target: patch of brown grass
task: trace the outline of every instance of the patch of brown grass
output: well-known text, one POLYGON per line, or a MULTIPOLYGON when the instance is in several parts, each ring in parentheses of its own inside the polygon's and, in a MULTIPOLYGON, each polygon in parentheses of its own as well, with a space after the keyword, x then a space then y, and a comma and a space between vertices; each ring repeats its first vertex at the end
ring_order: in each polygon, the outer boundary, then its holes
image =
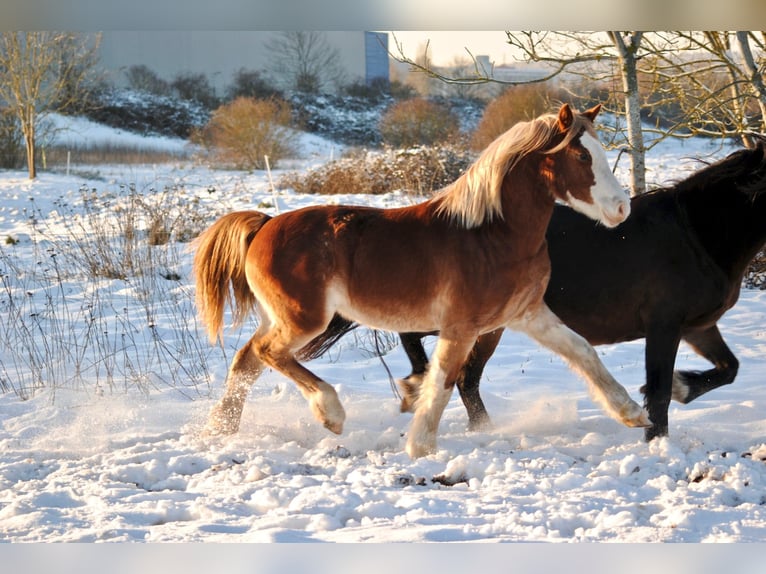
POLYGON ((419 195, 426 195, 451 183, 461 175, 473 160, 472 155, 463 149, 446 146, 412 148, 401 150, 388 149, 380 152, 360 152, 329 163, 304 173, 293 172, 286 174, 276 183, 280 189, 291 189, 299 193, 332 195, 352 193, 383 194, 395 191, 402 191, 419 195))

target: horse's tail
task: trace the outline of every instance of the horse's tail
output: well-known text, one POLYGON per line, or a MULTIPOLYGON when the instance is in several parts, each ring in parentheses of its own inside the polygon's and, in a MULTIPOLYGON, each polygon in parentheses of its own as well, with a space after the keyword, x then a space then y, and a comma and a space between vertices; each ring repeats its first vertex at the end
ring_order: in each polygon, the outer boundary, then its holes
POLYGON ((299 350, 296 356, 299 360, 309 360, 317 358, 321 356, 330 348, 344 335, 360 325, 347 319, 337 314, 335 314, 324 332, 316 337, 299 350))
POLYGON ((235 324, 241 323, 247 316, 255 304, 255 298, 247 282, 245 268, 248 249, 255 235, 270 218, 267 214, 256 211, 239 211, 222 216, 197 238, 193 245, 196 250, 193 264, 196 287, 196 303, 199 315, 208 332, 211 342, 216 342, 222 333, 224 308, 229 303, 232 307, 235 324))

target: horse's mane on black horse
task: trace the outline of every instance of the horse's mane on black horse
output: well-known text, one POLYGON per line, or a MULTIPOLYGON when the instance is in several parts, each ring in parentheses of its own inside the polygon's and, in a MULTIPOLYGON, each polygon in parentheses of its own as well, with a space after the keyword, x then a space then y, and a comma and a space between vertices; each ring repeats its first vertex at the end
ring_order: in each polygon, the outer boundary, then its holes
MULTIPOLYGON (((668 409, 671 398, 685 404, 713 389, 734 381, 739 363, 722 338, 716 323, 736 302, 747 266, 766 241, 766 140, 761 136, 753 148, 738 150, 671 185, 632 198, 630 218, 614 229, 603 228, 565 206, 556 206, 546 234, 552 270, 544 301, 567 325, 596 345, 646 338, 646 381, 642 389, 652 423, 645 435, 647 439, 668 434, 668 409), (714 366, 706 371, 673 371, 678 348, 682 339, 714 366)), ((484 366, 498 344, 503 330, 499 329, 480 336, 456 382, 469 416, 469 428, 478 428, 490 422, 478 389, 484 366)), ((410 410, 417 398, 418 382, 429 363, 420 339, 427 333, 402 333, 402 344, 412 364, 412 373, 399 384, 404 391, 403 410, 410 410)), ((325 332, 301 350, 303 358, 317 358, 357 325, 336 315, 325 332)))

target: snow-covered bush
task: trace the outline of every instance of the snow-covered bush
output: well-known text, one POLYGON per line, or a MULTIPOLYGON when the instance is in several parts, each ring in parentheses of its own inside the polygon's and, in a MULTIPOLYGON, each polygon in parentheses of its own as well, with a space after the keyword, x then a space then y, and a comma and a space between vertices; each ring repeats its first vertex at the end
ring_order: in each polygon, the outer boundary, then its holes
POLYGON ((211 113, 202 105, 196 102, 137 90, 115 90, 103 91, 97 99, 97 105, 86 113, 89 119, 106 125, 147 135, 162 135, 188 138, 194 130, 206 125, 211 113))

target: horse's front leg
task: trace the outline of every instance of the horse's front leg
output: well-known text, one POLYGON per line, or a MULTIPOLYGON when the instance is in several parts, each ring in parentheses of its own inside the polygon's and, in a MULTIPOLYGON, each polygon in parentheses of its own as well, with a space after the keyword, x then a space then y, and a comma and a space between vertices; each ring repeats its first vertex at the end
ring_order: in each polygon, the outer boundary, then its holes
POLYGON ((656 322, 650 322, 651 327, 646 332, 645 358, 646 382, 641 390, 645 395, 645 404, 651 419, 652 425, 645 430, 645 438, 647 442, 658 436, 668 436, 668 411, 671 398, 673 382, 673 370, 678 347, 680 342, 680 329, 678 323, 656 322))
POLYGON ((524 331, 537 342, 555 352, 564 358, 572 369, 586 379, 593 397, 609 415, 629 427, 647 427, 651 424, 647 412, 637 403, 631 399, 625 388, 614 379, 602 363, 593 347, 582 337, 569 328, 543 303, 526 313, 521 320, 508 325, 510 329, 524 331))
POLYGON ((475 334, 458 337, 442 332, 436 346, 427 372, 423 381, 415 407, 415 411, 406 447, 407 452, 413 459, 436 452, 438 427, 443 412, 451 396, 457 374, 465 360, 475 339, 475 334))

